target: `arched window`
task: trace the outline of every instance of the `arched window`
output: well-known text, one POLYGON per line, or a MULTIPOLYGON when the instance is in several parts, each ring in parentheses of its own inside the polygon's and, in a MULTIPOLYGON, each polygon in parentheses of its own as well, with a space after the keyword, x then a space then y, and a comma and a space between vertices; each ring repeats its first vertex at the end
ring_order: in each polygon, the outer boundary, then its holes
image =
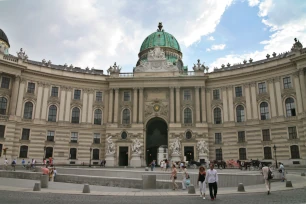
POLYGON ((246 148, 239 148, 239 160, 246 160, 246 148))
POLYGON ((221 109, 219 108, 215 108, 214 111, 214 124, 221 124, 222 122, 221 116, 222 117, 221 113, 221 109))
POLYGON ((24 117, 22 118, 27 119, 32 119, 33 109, 33 103, 31 102, 26 102, 24 108, 24 117))
POLYGON ((130 110, 128 109, 124 109, 122 113, 122 124, 130 124, 130 110))
POLYGON ((99 156, 99 149, 93 149, 93 153, 92 158, 94 160, 99 160, 100 159, 99 156))
POLYGON ((271 147, 264 147, 264 159, 272 159, 272 154, 271 147))
POLYGON ((245 121, 245 116, 244 107, 242 105, 238 105, 236 108, 236 112, 237 122, 241 122, 245 121))
POLYGON ((5 115, 6 115, 7 103, 7 99, 3 97, 0 97, 0 114, 5 115))
POLYGON ((71 123, 79 123, 80 115, 80 109, 76 107, 74 107, 72 111, 72 114, 71 123))
POLYGON ((27 158, 28 152, 28 146, 21 146, 20 149, 19 158, 27 158))
POLYGON ((76 159, 77 153, 77 149, 75 148, 70 148, 70 155, 69 159, 76 159))
POLYGON ((187 124, 191 124, 192 122, 192 112, 190 108, 185 108, 184 111, 184 123, 187 124))
POLYGON ((100 109, 96 109, 94 113, 94 124, 99 125, 103 124, 102 123, 102 111, 100 109))
POLYGON ((299 151, 299 147, 297 145, 293 145, 290 147, 291 153, 291 158, 294 159, 299 159, 300 157, 299 151))
POLYGON ((47 147, 46 150, 45 154, 45 158, 47 158, 47 159, 51 157, 53 157, 53 147, 47 147))
POLYGON ((268 104, 267 102, 263 102, 260 104, 260 108, 261 120, 265 120, 269 119, 269 111, 268 104))
POLYGON ((52 104, 49 108, 49 110, 48 121, 52 122, 56 122, 57 112, 57 106, 53 105, 52 104))
POLYGON ((287 98, 285 101, 286 113, 287 117, 296 116, 296 113, 294 99, 292 98, 287 98))

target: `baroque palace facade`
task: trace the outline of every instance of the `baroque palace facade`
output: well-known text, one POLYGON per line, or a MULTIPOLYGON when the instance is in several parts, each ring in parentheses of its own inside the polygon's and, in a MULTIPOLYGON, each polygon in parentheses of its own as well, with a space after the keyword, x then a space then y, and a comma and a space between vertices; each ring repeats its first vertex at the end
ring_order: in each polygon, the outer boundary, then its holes
POLYGON ((22 49, 14 56, 9 54, 9 40, 0 28, 0 150, 1 158, 29 160, 33 158, 40 162, 43 158, 53 157, 56 164, 87 164, 91 162, 95 164, 107 157, 107 166, 125 166, 132 165, 133 156, 140 160, 133 164, 144 166, 154 159, 162 159, 199 160, 201 152, 209 160, 258 160, 274 162, 276 159, 286 164, 306 164, 306 85, 305 81, 306 59, 306 50, 296 38, 290 51, 279 54, 274 53, 259 61, 248 60, 236 65, 223 65, 208 74, 208 68, 198 61, 190 72, 183 63, 181 49, 174 36, 164 31, 160 23, 157 31, 148 36, 141 45, 138 62, 132 73, 122 73, 119 66, 115 64, 109 68, 107 74, 100 70, 63 65, 55 65, 43 59, 41 62, 30 60, 22 49), (199 148, 200 141, 204 141, 207 149, 202 152, 199 148))

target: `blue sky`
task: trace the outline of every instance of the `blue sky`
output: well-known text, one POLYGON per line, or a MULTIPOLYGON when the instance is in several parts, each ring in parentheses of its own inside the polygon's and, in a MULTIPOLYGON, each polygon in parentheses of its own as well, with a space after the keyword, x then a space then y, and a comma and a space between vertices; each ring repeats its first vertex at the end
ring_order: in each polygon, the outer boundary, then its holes
POLYGON ((106 70, 115 62, 121 65, 124 72, 131 72, 137 61, 139 49, 144 39, 157 29, 158 22, 163 22, 165 30, 175 36, 181 45, 184 64, 189 66, 189 71, 198 58, 208 66, 212 72, 214 67, 220 68, 222 64, 234 64, 250 58, 257 60, 263 59, 268 54, 289 51, 296 36, 302 43, 306 44, 306 1, 300 0, 213 0, 178 1, 172 0, 118 0, 114 1, 98 0, 46 0, 42 1, 36 0, 0 0, 0 27, 8 36, 11 46, 10 53, 14 54, 22 47, 32 60, 40 61, 43 59, 50 60, 55 64, 70 64, 84 68, 89 67, 106 70))

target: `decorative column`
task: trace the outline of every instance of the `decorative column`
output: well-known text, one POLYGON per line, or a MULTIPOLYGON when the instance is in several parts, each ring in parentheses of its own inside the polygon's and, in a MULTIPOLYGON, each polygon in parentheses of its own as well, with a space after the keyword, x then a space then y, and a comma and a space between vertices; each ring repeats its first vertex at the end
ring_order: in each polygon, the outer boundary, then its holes
POLYGON ((176 87, 176 123, 180 123, 180 87, 176 87))
POLYGON ((201 111, 202 119, 202 123, 207 121, 206 112, 206 106, 205 91, 205 87, 201 87, 201 111))
POLYGON ((200 121, 200 113, 201 115, 199 100, 199 87, 195 87, 195 105, 196 119, 196 123, 199 123, 200 121))
POLYGON ((298 113, 302 113, 303 112, 302 97, 299 78, 299 73, 297 72, 293 75, 294 77, 294 83, 296 91, 297 103, 298 113))
POLYGON ((229 121, 235 122, 233 121, 235 121, 234 116, 234 111, 233 96, 234 98, 233 91, 233 86, 231 85, 227 87, 228 100, 229 116, 229 121))
POLYGON ((88 89, 84 89, 83 92, 83 97, 82 108, 82 112, 81 119, 82 117, 81 121, 82 123, 86 123, 87 113, 87 106, 88 94, 89 90, 88 89))
POLYGON ((67 87, 66 98, 65 113, 65 121, 68 122, 70 121, 70 118, 69 118, 71 110, 71 105, 72 91, 72 87, 67 87))
POLYGON ((22 78, 19 80, 21 80, 18 96, 17 106, 16 115, 17 116, 21 117, 22 113, 21 113, 23 105, 23 99, 25 88, 25 86, 26 80, 22 78))
POLYGON ((42 102, 43 88, 43 84, 42 82, 38 82, 37 100, 35 114, 35 119, 40 119, 41 110, 42 102))
POLYGON ((277 77, 274 79, 275 85, 275 89, 276 97, 278 112, 278 116, 282 116, 284 115, 283 110, 283 106, 281 92, 281 88, 280 79, 281 78, 277 77))
POLYGON ((302 70, 299 70, 299 78, 301 90, 302 97, 303 111, 306 112, 306 87, 304 73, 304 69, 300 69, 302 70))
POLYGON ((14 83, 12 89, 12 93, 10 103, 9 115, 14 115, 16 114, 16 110, 18 95, 18 91, 20 84, 20 76, 16 76, 14 80, 14 83))
POLYGON ((269 86, 270 98, 270 104, 271 116, 274 117, 276 116, 276 106, 275 97, 274 88, 273 79, 269 79, 268 82, 269 86))
MULTIPOLYGON (((87 122, 91 124, 92 122, 93 106, 94 94, 94 90, 92 89, 87 90, 89 91, 88 94, 89 92, 88 99, 88 117, 87 122)), ((102 115, 103 113, 102 117, 103 121, 102 119, 102 124, 104 121, 104 116, 103 118, 104 112, 103 110, 102 115)))
POLYGON ((118 123, 118 104, 119 100, 118 102, 119 98, 119 88, 115 88, 115 93, 114 108, 114 123, 118 123))
POLYGON ((133 88, 133 123, 137 123, 137 93, 138 89, 137 88, 133 88))
POLYGON ((139 123, 143 123, 143 88, 139 88, 139 114, 138 119, 139 123))
POLYGON ((60 101, 59 116, 59 121, 63 121, 64 119, 65 106, 66 90, 67 88, 65 86, 61 86, 60 89, 61 93, 60 94, 60 101))
POLYGON ((42 105, 41 118, 42 120, 46 120, 47 109, 47 105, 49 93, 49 88, 50 84, 44 84, 44 90, 42 105))
MULTIPOLYGON (((252 105, 253 115, 253 119, 256 119, 257 121, 258 117, 258 107, 256 95, 257 95, 256 88, 256 84, 257 83, 253 82, 249 85, 251 85, 251 95, 252 105)), ((250 103, 249 106, 251 105, 250 103)))
POLYGON ((212 112, 211 108, 212 110, 211 105, 211 92, 210 94, 211 89, 210 88, 206 88, 206 97, 207 101, 206 105, 207 115, 207 121, 208 123, 212 123, 212 112))
POLYGON ((222 91, 223 107, 223 114, 224 122, 227 122, 228 120, 228 106, 227 91, 227 87, 222 87, 222 91))
POLYGON ((113 112, 113 89, 109 89, 109 97, 108 112, 108 122, 111 123, 112 123, 113 119, 112 120, 113 112))
MULTIPOLYGON (((256 106, 256 104, 251 104, 250 88, 250 84, 246 83, 247 84, 244 84, 245 91, 246 105, 246 116, 247 120, 253 119, 252 118, 252 109, 251 111, 252 106, 256 106)), ((254 114, 256 114, 255 112, 254 114)))
POLYGON ((170 89, 170 123, 174 123, 174 112, 175 108, 174 107, 174 87, 170 87, 169 91, 170 89))

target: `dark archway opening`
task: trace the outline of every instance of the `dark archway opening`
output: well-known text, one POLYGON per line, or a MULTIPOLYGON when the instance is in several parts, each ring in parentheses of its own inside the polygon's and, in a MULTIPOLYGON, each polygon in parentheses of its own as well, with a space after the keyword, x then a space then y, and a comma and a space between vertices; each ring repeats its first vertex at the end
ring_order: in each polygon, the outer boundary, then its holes
POLYGON ((147 123, 146 130, 146 161, 147 165, 151 163, 154 160, 156 160, 156 164, 159 165, 160 161, 164 159, 167 159, 168 159, 168 154, 165 158, 164 150, 167 149, 168 143, 168 130, 167 123, 162 119, 157 117, 152 119, 147 123), (162 153, 159 153, 159 148, 163 149, 162 153))

